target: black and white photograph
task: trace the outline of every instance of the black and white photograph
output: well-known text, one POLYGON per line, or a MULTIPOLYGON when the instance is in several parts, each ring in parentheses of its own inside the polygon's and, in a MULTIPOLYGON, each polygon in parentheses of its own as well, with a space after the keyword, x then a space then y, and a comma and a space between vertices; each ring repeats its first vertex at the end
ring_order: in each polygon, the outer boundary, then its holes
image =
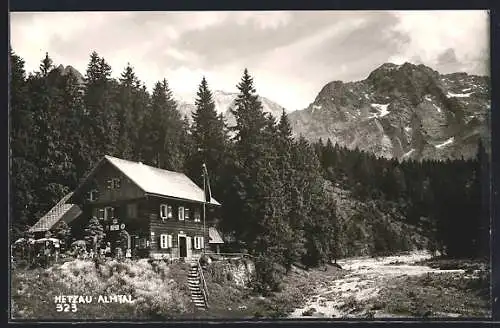
POLYGON ((153 11, 11 12, 9 59, 9 321, 162 321, 227 319, 234 320, 320 320, 491 319, 491 164, 490 13, 484 10, 324 11, 153 11))

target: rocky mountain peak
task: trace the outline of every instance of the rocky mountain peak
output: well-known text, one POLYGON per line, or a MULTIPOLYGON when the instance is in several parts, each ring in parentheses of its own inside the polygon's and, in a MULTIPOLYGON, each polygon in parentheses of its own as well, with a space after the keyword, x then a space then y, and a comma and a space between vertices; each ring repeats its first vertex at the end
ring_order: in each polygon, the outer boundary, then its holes
POLYGON ((290 118, 295 135, 301 134, 314 142, 319 138, 325 140, 329 138, 334 142, 352 149, 357 148, 385 157, 423 159, 466 158, 474 156, 479 138, 484 138, 487 145, 489 141, 488 122, 489 108, 489 82, 487 78, 459 73, 442 75, 427 66, 408 63, 400 65, 385 63, 371 72, 365 80, 354 82, 333 81, 326 84, 320 91, 314 101, 305 109, 291 113, 290 118))
POLYGON ((64 76, 64 75, 73 74, 77 79, 80 84, 83 84, 84 82, 84 77, 78 70, 73 67, 69 65, 65 67, 65 66, 61 64, 54 69, 58 71, 59 71, 60 74, 64 76))

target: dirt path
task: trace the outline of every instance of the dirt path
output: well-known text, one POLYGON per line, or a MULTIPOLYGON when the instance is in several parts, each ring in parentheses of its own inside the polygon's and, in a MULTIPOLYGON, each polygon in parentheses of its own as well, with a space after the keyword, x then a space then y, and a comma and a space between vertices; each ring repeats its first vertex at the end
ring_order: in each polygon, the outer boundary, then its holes
MULTIPOLYGON (((345 270, 351 271, 346 276, 341 279, 333 280, 329 286, 317 289, 317 294, 310 299, 306 305, 293 311, 290 317, 295 318, 306 317, 303 314, 309 310, 314 309, 307 317, 337 317, 365 317, 366 313, 352 310, 356 303, 375 299, 382 288, 390 283, 391 278, 414 275, 422 275, 426 273, 456 272, 463 273, 465 270, 439 270, 424 266, 411 264, 432 257, 427 252, 415 252, 408 255, 394 256, 375 258, 355 258, 340 260, 337 262, 345 270)), ((381 314, 377 316, 392 316, 389 314, 381 314)))

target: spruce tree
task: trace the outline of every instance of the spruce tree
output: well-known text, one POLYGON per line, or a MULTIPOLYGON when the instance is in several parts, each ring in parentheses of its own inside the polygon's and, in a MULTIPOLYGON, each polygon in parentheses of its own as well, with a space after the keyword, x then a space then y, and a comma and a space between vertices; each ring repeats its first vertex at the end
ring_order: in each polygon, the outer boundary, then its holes
POLYGON ((28 80, 28 89, 31 94, 30 101, 31 110, 34 114, 34 125, 37 129, 34 133, 32 142, 34 143, 36 151, 38 171, 38 176, 34 184, 34 190, 38 197, 38 210, 34 214, 35 219, 39 218, 67 193, 68 189, 64 182, 64 170, 70 168, 70 160, 67 155, 62 151, 64 140, 61 134, 61 130, 65 120, 66 110, 62 104, 64 90, 61 85, 62 76, 59 71, 55 69, 50 58, 47 53, 40 66, 40 71, 31 76, 28 80))
POLYGON ((36 165, 37 156, 35 138, 35 133, 37 129, 34 119, 33 108, 29 106, 29 100, 30 94, 27 88, 26 75, 24 68, 24 61, 11 50, 10 57, 10 161, 9 169, 10 173, 10 211, 12 228, 14 233, 14 238, 20 236, 22 232, 32 221, 37 208, 37 196, 33 187, 38 175, 38 168, 36 165))
POLYGON ((204 162, 209 172, 212 191, 215 197, 221 198, 223 193, 222 178, 226 165, 226 157, 225 153, 228 141, 225 124, 222 117, 218 115, 216 111, 212 93, 204 76, 197 91, 197 97, 195 101, 196 109, 192 114, 192 125, 190 129, 193 146, 192 145, 193 152, 190 157, 189 162, 189 175, 198 185, 202 185, 201 167, 204 162))
POLYGON ((119 84, 117 96, 118 110, 118 114, 120 118, 119 140, 118 147, 118 153, 121 158, 132 160, 138 159, 139 155, 139 133, 142 122, 142 113, 144 113, 147 105, 147 99, 144 94, 141 83, 129 63, 121 75, 119 80, 119 84))
POLYGON ((237 233, 237 238, 245 242, 246 247, 258 258, 263 259, 256 267, 257 271, 257 289, 264 290, 277 288, 280 277, 285 271, 278 268, 288 269, 299 256, 302 240, 298 236, 288 217, 290 205, 290 201, 287 197, 289 188, 287 180, 290 180, 289 148, 291 147, 291 137, 285 113, 278 125, 272 116, 264 114, 253 84, 253 80, 246 69, 241 80, 237 87, 240 91, 233 110, 236 120, 234 176, 231 193, 235 198, 229 205, 231 209, 227 215, 234 220, 234 227, 237 233))
POLYGON ((182 143, 183 139, 187 133, 184 123, 177 109, 177 104, 174 99, 166 78, 162 82, 156 82, 152 95, 149 109, 145 115, 142 127, 141 137, 143 153, 142 156, 143 161, 151 165, 161 168, 176 171, 183 171, 185 164, 185 157, 182 143))
POLYGON ((245 68, 241 82, 237 86, 239 93, 235 101, 235 107, 232 112, 236 120, 236 125, 232 130, 236 132, 233 139, 235 143, 235 159, 233 173, 233 180, 231 193, 237 197, 230 204, 232 212, 227 214, 234 222, 233 226, 238 229, 236 238, 246 243, 248 247, 254 248, 257 225, 258 220, 262 218, 262 208, 265 204, 259 192, 259 182, 263 177, 261 171, 269 167, 267 157, 273 155, 266 152, 266 145, 264 137, 264 129, 268 123, 262 109, 262 105, 258 99, 253 83, 253 79, 245 68))
POLYGON ((86 74, 85 96, 84 99, 86 111, 86 124, 84 125, 87 129, 88 165, 89 169, 95 165, 104 155, 117 155, 117 144, 119 136, 119 119, 117 105, 114 100, 117 88, 117 83, 111 79, 111 68, 107 63, 104 58, 100 58, 95 51, 91 55, 86 74))

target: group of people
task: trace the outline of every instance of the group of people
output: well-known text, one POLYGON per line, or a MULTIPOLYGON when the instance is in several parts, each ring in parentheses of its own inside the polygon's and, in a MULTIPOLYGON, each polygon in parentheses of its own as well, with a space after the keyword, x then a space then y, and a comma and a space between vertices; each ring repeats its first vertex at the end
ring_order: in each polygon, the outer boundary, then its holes
POLYGON ((114 257, 119 259, 128 258, 132 258, 132 253, 131 249, 126 249, 124 252, 123 249, 119 247, 112 249, 110 242, 107 242, 104 246, 98 249, 96 253, 92 247, 89 252, 85 249, 82 249, 78 252, 77 257, 83 259, 93 259, 97 257, 97 256, 102 257, 114 257))
POLYGON ((58 240, 50 241, 25 240, 27 241, 19 242, 12 247, 12 261, 15 262, 21 261, 22 262, 26 261, 27 265, 31 267, 34 266, 39 266, 46 267, 53 263, 57 262, 61 253, 61 245, 58 240))
POLYGON ((71 247, 65 248, 60 241, 54 238, 47 238, 47 241, 30 239, 31 240, 20 240, 12 245, 11 253, 12 257, 11 259, 13 263, 18 263, 25 262, 30 267, 38 266, 47 267, 57 262, 62 257, 75 257, 81 259, 90 259, 112 257, 119 259, 130 259, 137 254, 130 249, 123 249, 119 247, 112 248, 111 242, 106 242, 101 248, 95 249, 90 247, 83 241, 78 242, 71 244, 71 247))

